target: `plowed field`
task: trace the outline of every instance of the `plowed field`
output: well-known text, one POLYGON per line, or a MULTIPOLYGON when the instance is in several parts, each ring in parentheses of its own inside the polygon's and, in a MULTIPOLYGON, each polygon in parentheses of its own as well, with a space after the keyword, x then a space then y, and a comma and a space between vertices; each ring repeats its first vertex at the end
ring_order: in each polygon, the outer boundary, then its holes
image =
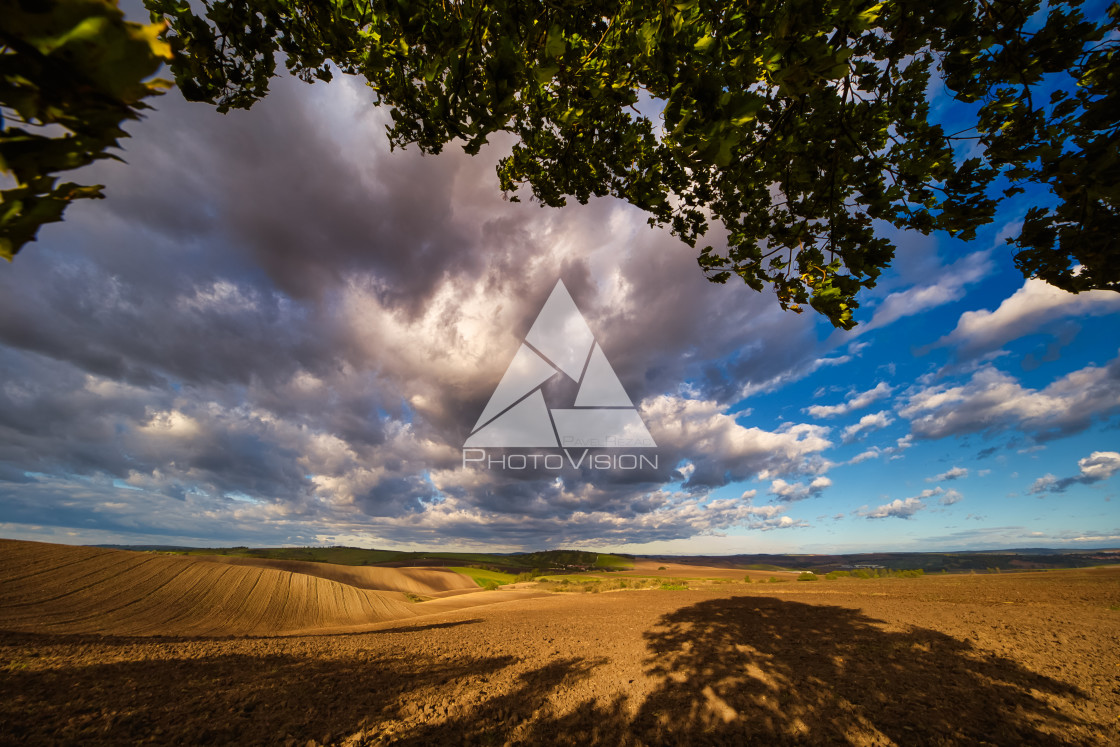
POLYGON ((301 561, 263 559, 221 556, 195 556, 201 559, 219 563, 264 568, 314 576, 331 580, 361 589, 407 592, 427 596, 452 591, 478 590, 478 586, 472 579, 462 574, 442 568, 395 568, 352 566, 301 561))
MULTIPOLYGON (((337 744, 708 745, 1120 745, 1120 568, 1010 574, 746 584, 725 579, 688 582, 689 590, 641 590, 518 597, 518 591, 478 592, 411 606, 440 613, 386 621, 346 634, 228 637, 106 635, 0 632, 0 744, 337 744), (462 609, 437 608, 474 597, 510 601, 462 609)), ((68 570, 82 600, 109 560, 91 556, 68 570)), ((31 630, 32 611, 25 607, 18 628, 31 630)), ((42 602, 44 612, 56 615, 60 597, 42 602)), ((219 565, 228 572, 280 571, 219 565)), ((157 572, 144 563, 136 578, 157 572)), ((173 611, 152 610, 175 623, 173 611)), ((0 591, 5 605, 10 597, 6 581, 0 591)))
POLYGON ((285 561, 216 562, 210 557, 188 557, 0 540, 0 629, 55 633, 98 633, 128 635, 260 635, 356 627, 389 620, 412 617, 447 608, 434 604, 430 609, 410 602, 402 592, 429 595, 478 587, 470 578, 447 570, 354 568, 285 561))

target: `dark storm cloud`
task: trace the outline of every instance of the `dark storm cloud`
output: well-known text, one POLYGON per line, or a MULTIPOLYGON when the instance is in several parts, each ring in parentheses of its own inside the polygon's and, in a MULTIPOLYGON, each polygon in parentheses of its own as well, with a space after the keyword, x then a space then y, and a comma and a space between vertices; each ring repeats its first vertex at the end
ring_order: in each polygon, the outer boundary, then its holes
POLYGON ((336 530, 399 541, 500 540, 532 545, 597 539, 641 542, 719 531, 733 525, 783 529, 799 522, 740 502, 711 503, 708 490, 757 475, 819 474, 827 468, 828 428, 790 424, 772 432, 722 414, 727 403, 824 355, 810 320, 779 312, 771 300, 740 286, 709 285, 696 267, 694 250, 645 224, 643 216, 611 199, 559 210, 502 202, 493 172, 494 150, 475 160, 452 150, 438 157, 387 151, 378 114, 361 86, 342 80, 316 88, 285 80, 255 109, 223 116, 169 94, 126 144, 129 166, 97 165, 89 179, 107 183, 106 202, 76 207, 0 276, 0 480, 8 521, 48 523, 180 536, 262 536, 309 538, 336 530), (460 469, 460 447, 558 277, 563 279, 659 444, 660 469, 651 473, 573 471, 562 476, 476 474, 460 469))
POLYGON ((223 263, 228 270, 239 265, 246 274, 263 271, 277 288, 295 299, 322 299, 355 271, 369 271, 381 280, 379 292, 397 308, 418 310, 446 275, 473 271, 479 257, 463 247, 469 242, 451 204, 457 175, 467 161, 465 157, 412 158, 386 152, 380 113, 367 104, 371 94, 354 85, 345 113, 357 121, 326 120, 326 107, 337 103, 337 92, 288 80, 275 85, 268 99, 250 110, 218 115, 204 105, 188 104, 172 93, 159 101, 159 110, 137 127, 137 137, 127 142, 130 174, 116 181, 109 209, 121 219, 181 244, 217 239, 238 258, 223 263), (147 137, 140 129, 160 130, 159 137, 147 137))
POLYGON ((194 287, 187 295, 172 294, 166 287, 149 286, 144 277, 126 279, 87 263, 47 262, 48 258, 38 258, 37 267, 19 267, 20 272, 7 277, 0 303, 0 338, 5 344, 73 363, 89 373, 143 386, 185 383, 247 385, 255 377, 271 385, 299 366, 318 368, 330 359, 328 340, 312 336, 301 311, 280 296, 222 282, 194 287))
POLYGON ((116 445, 122 423, 143 421, 148 403, 159 403, 162 398, 158 392, 149 392, 103 380, 104 386, 88 388, 90 377, 77 368, 36 355, 0 348, 0 374, 4 383, 0 390, 0 460, 13 472, 44 472, 61 471, 82 475, 104 472, 113 475, 124 475, 129 462, 116 445))

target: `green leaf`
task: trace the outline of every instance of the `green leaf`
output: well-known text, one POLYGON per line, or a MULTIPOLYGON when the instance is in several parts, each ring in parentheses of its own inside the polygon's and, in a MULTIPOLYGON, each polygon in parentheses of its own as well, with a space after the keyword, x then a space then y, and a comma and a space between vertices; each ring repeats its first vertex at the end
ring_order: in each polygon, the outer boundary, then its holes
POLYGON ((56 173, 81 167, 100 159, 121 159, 109 152, 124 135, 123 121, 140 119, 144 98, 161 93, 170 85, 167 81, 150 78, 172 54, 164 35, 166 23, 140 24, 125 21, 115 2, 108 0, 56 0, 50 3, 9 4, 0 15, 0 35, 6 50, 0 57, 0 106, 20 112, 27 129, 11 126, 11 119, 0 120, 0 171, 14 179, 18 187, 0 192, 0 253, 10 259, 35 237, 41 225, 60 220, 71 200, 101 197, 101 187, 67 183, 54 188, 56 173))
POLYGON ((567 50, 567 42, 565 41, 562 28, 558 24, 554 24, 548 31, 544 50, 544 56, 554 58, 563 55, 567 50))

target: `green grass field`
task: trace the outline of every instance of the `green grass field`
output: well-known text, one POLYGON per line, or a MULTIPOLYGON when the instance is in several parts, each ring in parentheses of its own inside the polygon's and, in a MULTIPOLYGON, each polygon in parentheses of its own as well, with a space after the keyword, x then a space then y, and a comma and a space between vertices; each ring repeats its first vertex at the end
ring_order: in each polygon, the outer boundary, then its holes
POLYGON ((357 566, 404 562, 417 565, 441 565, 448 562, 458 563, 460 567, 476 565, 508 570, 514 574, 532 569, 554 571, 574 568, 599 568, 605 570, 624 570, 633 567, 633 560, 621 556, 580 551, 549 551, 508 555, 466 552, 413 552, 340 547, 253 548, 244 547, 153 550, 167 554, 188 555, 209 555, 318 562, 357 566))
POLYGON ((594 565, 598 568, 617 570, 631 569, 635 565, 631 559, 616 555, 606 554, 599 554, 596 558, 594 565))
POLYGON ((493 584, 502 585, 513 583, 517 577, 513 574, 505 573, 481 568, 461 566, 463 567, 449 567, 450 570, 466 575, 473 579, 479 587, 484 587, 491 583, 493 584))

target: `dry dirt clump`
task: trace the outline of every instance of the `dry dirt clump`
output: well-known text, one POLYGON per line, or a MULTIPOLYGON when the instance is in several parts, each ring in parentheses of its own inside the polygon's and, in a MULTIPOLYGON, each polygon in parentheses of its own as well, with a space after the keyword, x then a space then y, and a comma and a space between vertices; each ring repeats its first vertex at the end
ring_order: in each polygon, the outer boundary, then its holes
POLYGON ((357 633, 233 638, 0 633, 0 744, 115 744, 139 742, 185 744, 506 745, 774 745, 1118 745, 1120 736, 1120 568, 1036 573, 770 584, 719 583, 678 591, 655 589, 518 597, 516 592, 479 592, 510 601, 381 623, 357 633))

